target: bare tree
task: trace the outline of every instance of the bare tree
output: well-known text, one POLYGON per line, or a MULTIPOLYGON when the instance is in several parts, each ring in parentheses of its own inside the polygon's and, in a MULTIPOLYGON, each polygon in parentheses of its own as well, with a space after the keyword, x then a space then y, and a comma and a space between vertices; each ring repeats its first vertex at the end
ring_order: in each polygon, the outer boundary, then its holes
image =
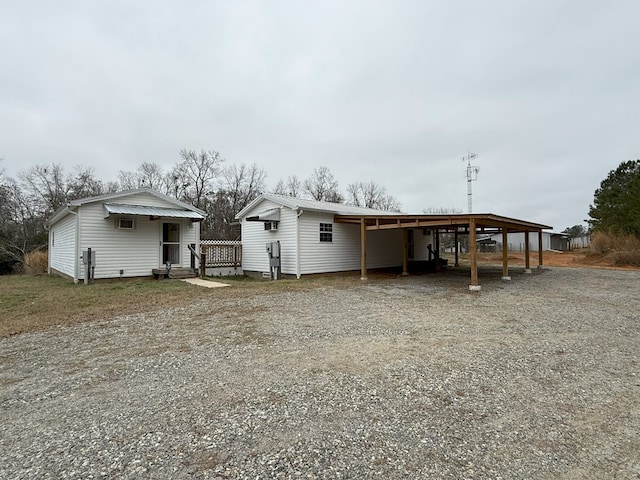
POLYGON ((43 214, 47 214, 56 210, 67 203, 69 196, 69 192, 68 183, 65 178, 63 167, 57 164, 34 166, 19 174, 25 189, 31 198, 32 205, 38 205, 43 214))
POLYGON ((171 176, 166 174, 158 163, 150 162, 144 162, 134 171, 127 171, 119 170, 118 175, 119 184, 122 190, 131 190, 145 187, 153 189, 162 193, 168 193, 169 191, 167 184, 171 176))
POLYGON ((162 192, 166 190, 166 175, 162 168, 159 164, 152 162, 143 162, 138 169, 140 187, 144 187, 153 189, 157 191, 162 192))
POLYGON ((234 215, 243 208, 251 201, 260 195, 264 189, 266 172, 254 163, 250 167, 243 164, 238 166, 234 164, 230 165, 223 170, 222 179, 222 187, 228 194, 231 197, 232 205, 235 211, 234 215))
POLYGON ((388 194, 385 187, 372 181, 367 182, 358 182, 348 185, 347 189, 348 197, 348 203, 357 206, 381 210, 396 211, 400 211, 400 204, 394 197, 388 194))
POLYGON ((0 274, 11 273, 13 267, 22 262, 26 253, 34 249, 44 247, 47 242, 47 236, 43 226, 45 218, 41 204, 35 206, 32 201, 35 197, 26 193, 14 179, 0 175, 0 274))
POLYGON ((273 193, 295 197, 298 197, 302 195, 302 181, 295 175, 288 177, 286 181, 280 179, 274 188, 273 193))
POLYGON ((219 189, 213 197, 212 201, 208 202, 207 233, 218 238, 234 238, 240 233, 233 229, 236 214, 249 203, 264 191, 266 172, 255 164, 249 166, 232 164, 223 169, 219 189))
POLYGON ((322 166, 314 170, 314 171, 310 178, 306 179, 304 182, 304 191, 314 200, 338 203, 342 203, 344 199, 338 189, 338 184, 333 175, 327 167, 322 166))
POLYGON ((462 213, 462 209, 457 208, 453 207, 428 207, 430 208, 423 209, 423 213, 426 214, 460 214, 462 213))
POLYGON ((104 185, 100 180, 95 177, 94 169, 87 167, 77 166, 75 169, 75 174, 68 177, 68 183, 67 187, 68 193, 68 200, 83 198, 100 195, 105 193, 104 185))
POLYGON ((205 200, 207 195, 213 193, 214 181, 220 172, 221 164, 225 161, 218 151, 211 150, 207 151, 203 150, 198 154, 196 151, 184 149, 180 151, 181 162, 177 165, 172 174, 172 188, 176 197, 190 203, 199 208, 205 207, 205 200))

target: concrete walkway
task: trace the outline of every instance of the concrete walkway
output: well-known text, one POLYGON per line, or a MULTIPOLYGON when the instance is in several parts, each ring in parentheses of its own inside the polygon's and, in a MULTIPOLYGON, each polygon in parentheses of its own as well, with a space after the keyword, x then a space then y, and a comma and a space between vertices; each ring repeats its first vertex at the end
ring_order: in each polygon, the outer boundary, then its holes
POLYGON ((198 278, 188 278, 182 280, 182 281, 195 285, 208 288, 213 288, 224 287, 231 286, 220 282, 205 280, 198 278))

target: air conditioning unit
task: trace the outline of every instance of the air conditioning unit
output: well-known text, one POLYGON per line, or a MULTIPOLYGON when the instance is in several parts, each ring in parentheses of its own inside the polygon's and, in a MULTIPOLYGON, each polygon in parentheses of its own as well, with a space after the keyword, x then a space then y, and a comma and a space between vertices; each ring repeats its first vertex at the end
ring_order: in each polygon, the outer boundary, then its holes
POLYGON ((278 230, 278 223, 277 221, 273 221, 271 222, 265 222, 264 225, 264 229, 270 231, 274 231, 278 230))

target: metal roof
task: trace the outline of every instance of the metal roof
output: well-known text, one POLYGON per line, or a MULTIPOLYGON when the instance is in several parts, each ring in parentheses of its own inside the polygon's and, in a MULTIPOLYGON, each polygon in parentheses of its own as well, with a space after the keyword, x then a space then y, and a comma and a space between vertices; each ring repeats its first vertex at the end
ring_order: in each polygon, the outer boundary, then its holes
POLYGON ((299 209, 345 215, 398 215, 398 212, 386 211, 360 207, 343 204, 296 198, 291 196, 268 193, 265 193, 256 198, 237 214, 235 218, 240 219, 244 217, 249 212, 264 200, 268 200, 294 210, 299 209))
POLYGON ((181 218, 185 218, 201 220, 205 217, 199 213, 189 210, 184 210, 169 208, 151 206, 105 203, 104 206, 106 213, 105 218, 112 214, 134 215, 143 216, 181 218))
POLYGON ((103 195, 72 200, 52 214, 45 224, 45 226, 49 227, 71 212, 75 212, 79 208, 86 204, 101 202, 117 201, 117 199, 146 193, 175 206, 177 210, 190 210, 203 217, 196 216, 195 214, 193 218, 205 218, 206 212, 186 203, 158 192, 149 188, 141 188, 139 189, 109 193, 103 195))
POLYGON ((257 216, 247 217, 247 221, 260 221, 264 222, 271 221, 280 221, 280 208, 273 208, 275 209, 270 209, 260 213, 257 216))

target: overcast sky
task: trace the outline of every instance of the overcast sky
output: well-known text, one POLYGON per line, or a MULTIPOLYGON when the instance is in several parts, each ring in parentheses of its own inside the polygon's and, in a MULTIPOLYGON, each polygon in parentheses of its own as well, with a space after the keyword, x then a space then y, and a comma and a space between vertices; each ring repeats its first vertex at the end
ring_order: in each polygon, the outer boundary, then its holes
POLYGON ((478 179, 473 185, 473 212, 498 214, 552 225, 558 231, 584 221, 598 184, 623 161, 640 158, 640 1, 634 0, 426 1, 156 1, 0 1, 0 165, 10 177, 33 165, 61 163, 70 173, 76 165, 91 166, 102 180, 115 180, 118 170, 133 170, 143 162, 155 162, 168 169, 177 163, 180 149, 217 149, 230 163, 254 163, 268 171, 268 187, 292 174, 305 179, 318 166, 328 166, 344 191, 350 182, 374 180, 400 201, 403 211, 416 213, 433 206, 467 210, 466 164, 460 160, 470 151, 477 153, 478 179))

